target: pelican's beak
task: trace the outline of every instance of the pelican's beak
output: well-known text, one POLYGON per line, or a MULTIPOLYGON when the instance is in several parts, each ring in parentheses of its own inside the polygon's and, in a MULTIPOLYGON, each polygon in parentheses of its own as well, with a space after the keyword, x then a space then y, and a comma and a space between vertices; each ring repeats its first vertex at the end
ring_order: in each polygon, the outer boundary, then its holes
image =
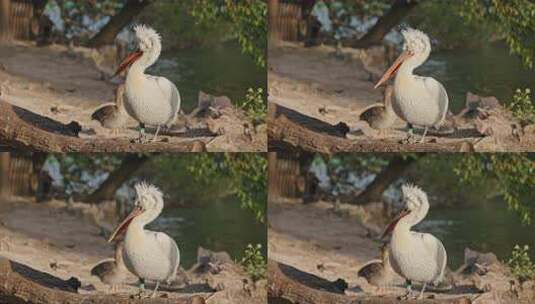
POLYGON ((119 74, 131 65, 143 55, 143 53, 141 50, 137 50, 133 52, 126 57, 119 66, 113 77, 117 76, 119 74))
POLYGON ((381 237, 381 239, 382 239, 392 231, 393 231, 396 225, 403 217, 407 216, 410 212, 410 210, 406 208, 405 208, 394 218, 386 228, 383 233, 381 237))
POLYGON ((402 63, 413 55, 414 54, 410 51, 406 50, 401 54, 385 73, 377 83, 374 88, 378 87, 384 83, 394 75, 398 70, 402 63))
POLYGON ((108 240, 108 242, 112 242, 116 237, 126 230, 128 226, 135 217, 139 215, 143 212, 143 209, 139 206, 138 206, 134 208, 134 209, 117 227, 108 240))

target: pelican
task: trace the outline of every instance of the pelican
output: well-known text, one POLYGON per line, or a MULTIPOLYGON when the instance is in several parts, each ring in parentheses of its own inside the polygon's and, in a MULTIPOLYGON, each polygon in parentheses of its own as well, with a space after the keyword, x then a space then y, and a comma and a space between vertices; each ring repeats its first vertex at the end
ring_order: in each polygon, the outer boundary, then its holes
POLYGON ((104 283, 110 285, 112 292, 116 290, 117 285, 125 281, 127 274, 127 270, 123 258, 123 252, 124 244, 123 242, 119 242, 115 250, 115 260, 111 261, 104 261, 95 266, 91 270, 91 275, 96 276, 104 283))
POLYGON ((383 103, 378 103, 371 105, 364 109, 362 113, 359 116, 359 120, 366 121, 371 128, 378 130, 381 135, 384 131, 388 129, 394 124, 397 117, 392 107, 392 95, 393 89, 391 85, 386 87, 384 97, 383 103))
POLYGON ((125 125, 128 119, 128 115, 125 109, 123 101, 124 97, 123 95, 125 90, 124 85, 120 85, 116 91, 116 104, 111 104, 105 105, 97 109, 91 116, 92 120, 96 120, 100 123, 103 128, 112 129, 112 133, 116 135, 118 134, 118 130, 125 125))
POLYGON ((147 26, 141 25, 137 25, 134 29, 138 45, 138 49, 126 57, 124 61, 120 64, 115 74, 117 75, 129 67, 125 81, 126 93, 125 108, 129 115, 139 122, 140 131, 139 138, 140 142, 143 142, 145 129, 145 125, 152 125, 157 127, 156 131, 151 141, 155 142, 161 127, 170 127, 175 121, 180 108, 181 101, 179 92, 175 85, 167 78, 145 74, 145 70, 156 62, 160 55, 161 51, 161 37, 155 30, 147 26))
POLYGON ((412 281, 424 283, 418 298, 422 298, 427 284, 431 283, 436 285, 442 281, 444 276, 447 259, 447 254, 442 242, 432 235, 427 233, 421 233, 410 231, 411 227, 415 225, 424 219, 429 209, 429 205, 426 193, 416 186, 410 185, 402 185, 402 192, 406 207, 386 228, 383 237, 392 232, 390 244, 389 260, 393 270, 407 280, 407 291, 406 296, 411 295, 412 281))
POLYGON ((109 242, 113 241, 119 234, 126 230, 125 242, 123 256, 126 268, 140 279, 140 292, 143 293, 145 280, 156 281, 156 286, 151 296, 155 296, 160 283, 164 281, 168 284, 175 279, 180 259, 180 253, 177 245, 175 241, 165 233, 145 230, 144 226, 156 219, 163 209, 164 205, 162 192, 155 186, 143 182, 135 185, 136 196, 135 207, 133 211, 121 222, 109 238, 109 242))
POLYGON ((379 288, 380 289, 386 286, 388 286, 392 279, 392 272, 390 271, 389 256, 387 242, 380 247, 381 259, 376 259, 368 262, 364 265, 358 270, 358 276, 366 279, 368 283, 379 288))
POLYGON ((412 136, 412 126, 416 125, 424 127, 424 132, 420 142, 423 143, 429 127, 439 128, 444 120, 448 110, 448 95, 443 85, 432 77, 424 77, 413 74, 414 69, 424 63, 429 56, 431 49, 430 39, 427 35, 420 31, 409 28, 402 31, 405 41, 404 50, 402 53, 385 73, 375 86, 375 89, 384 83, 395 74, 394 87, 394 92, 395 98, 392 105, 395 112, 398 116, 409 124, 409 136, 412 136))

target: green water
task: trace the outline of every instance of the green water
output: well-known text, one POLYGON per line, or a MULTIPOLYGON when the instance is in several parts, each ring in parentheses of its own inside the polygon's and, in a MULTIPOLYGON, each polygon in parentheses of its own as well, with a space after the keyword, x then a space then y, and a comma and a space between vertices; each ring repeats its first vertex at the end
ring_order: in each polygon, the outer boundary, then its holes
POLYGON ((266 87, 267 77, 266 70, 256 66, 253 60, 247 55, 242 54, 239 45, 235 42, 225 42, 212 47, 196 48, 167 52, 161 55, 163 60, 156 63, 148 72, 157 75, 165 76, 175 83, 181 95, 183 108, 187 112, 191 111, 197 104, 197 97, 200 90, 213 95, 223 95, 228 97, 234 102, 243 99, 248 88, 266 87))
POLYGON ((513 248, 516 244, 529 245, 532 259, 535 259, 535 225, 522 225, 518 216, 514 213, 507 210, 507 205, 500 199, 496 198, 486 203, 467 206, 462 206, 438 208, 432 208, 424 221, 414 229, 431 233, 442 241, 448 253, 448 266, 454 269, 463 264, 464 260, 464 249, 468 247, 474 250, 485 252, 494 252, 501 261, 506 260, 510 255, 513 248))
MULTIPOLYGON (((201 203, 196 207, 166 207, 158 219, 147 228, 165 232, 175 239, 181 251, 181 266, 187 269, 196 262, 197 248, 201 246, 212 251, 226 251, 235 260, 239 260, 243 255, 244 250, 248 244, 262 244, 265 251, 267 230, 266 226, 256 221, 254 216, 250 211, 240 208, 238 200, 234 197, 228 197, 211 202, 201 203)), ((167 206, 173 206, 173 204, 167 204, 167 206)))
POLYGON ((525 68, 518 57, 510 54, 507 47, 498 43, 493 43, 476 48, 462 49, 458 48, 446 51, 432 52, 429 60, 415 72, 424 76, 432 76, 441 82, 447 90, 450 100, 450 108, 453 113, 457 113, 464 107, 466 94, 469 91, 476 94, 486 96, 495 96, 504 103, 508 102, 517 88, 530 88, 535 92, 535 71, 525 68))

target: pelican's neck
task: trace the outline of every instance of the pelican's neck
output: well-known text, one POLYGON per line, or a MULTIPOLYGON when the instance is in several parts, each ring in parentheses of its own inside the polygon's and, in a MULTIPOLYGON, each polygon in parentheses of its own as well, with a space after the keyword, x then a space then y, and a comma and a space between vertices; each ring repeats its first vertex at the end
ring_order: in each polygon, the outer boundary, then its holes
POLYGON ((127 78, 130 74, 137 75, 143 75, 146 69, 151 66, 156 62, 160 55, 161 51, 161 47, 159 44, 155 44, 153 48, 143 52, 143 55, 135 62, 131 65, 127 78))
POLYGON ((428 47, 427 49, 426 47, 426 51, 419 53, 415 54, 404 61, 401 65, 397 73, 397 75, 402 76, 412 76, 413 74, 414 69, 415 69, 424 63, 428 58, 430 53, 427 51, 428 47))

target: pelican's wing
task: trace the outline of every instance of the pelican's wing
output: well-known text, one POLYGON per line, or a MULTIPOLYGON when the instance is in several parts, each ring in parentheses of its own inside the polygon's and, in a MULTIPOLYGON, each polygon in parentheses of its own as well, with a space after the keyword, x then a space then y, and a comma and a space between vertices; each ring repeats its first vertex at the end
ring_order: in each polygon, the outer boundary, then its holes
POLYGON ((147 79, 151 80, 152 85, 161 95, 157 97, 159 97, 169 101, 171 103, 172 109, 175 114, 174 120, 180 108, 181 100, 179 92, 175 84, 168 79, 164 77, 148 75, 147 79))
POLYGON ((174 267, 173 272, 168 279, 174 279, 180 262, 180 255, 178 247, 175 241, 170 237, 166 234, 161 232, 155 232, 154 234, 156 242, 162 251, 169 256, 170 262, 174 267))
POLYGON ((439 108, 441 112, 440 113, 441 121, 443 121, 446 116, 448 110, 448 106, 449 100, 447 93, 443 85, 432 77, 423 77, 424 81, 424 85, 426 89, 429 93, 431 99, 436 99, 438 103, 439 108))
POLYGON ((429 254, 436 260, 439 267, 439 272, 436 276, 433 283, 438 283, 442 281, 445 272, 445 268, 447 263, 447 254, 445 248, 440 240, 434 236, 430 234, 426 233, 422 233, 421 235, 423 243, 429 254))

